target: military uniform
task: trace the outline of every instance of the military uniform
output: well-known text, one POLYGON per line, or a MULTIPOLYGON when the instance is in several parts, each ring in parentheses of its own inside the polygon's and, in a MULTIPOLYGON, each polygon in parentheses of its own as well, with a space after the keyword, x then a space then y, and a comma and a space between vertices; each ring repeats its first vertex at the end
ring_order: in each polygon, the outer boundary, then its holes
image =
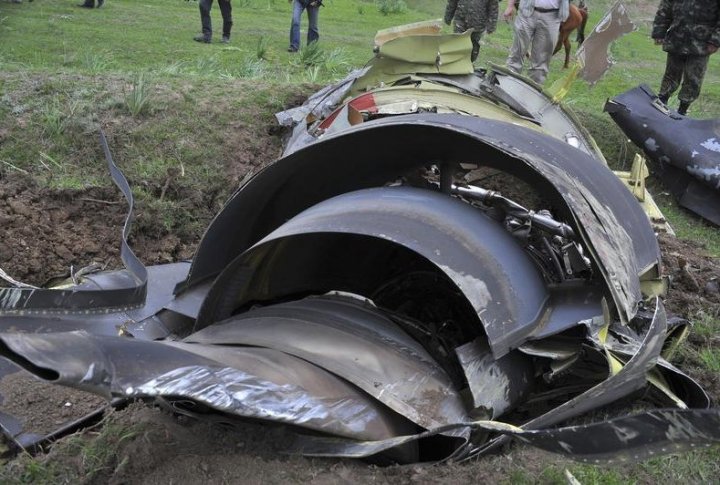
POLYGON ((682 82, 682 87, 678 96, 680 103, 679 113, 685 114, 689 105, 698 97, 710 55, 720 44, 720 0, 662 0, 655 17, 651 37, 657 41, 662 41, 663 50, 668 53, 665 72, 661 83, 659 98, 666 103, 682 82))
POLYGON ((475 61, 478 56, 480 44, 480 40, 484 32, 493 33, 496 29, 498 17, 498 0, 448 0, 444 18, 445 23, 449 25, 454 18, 454 32, 458 33, 462 33, 472 28, 474 30, 471 36, 473 46, 470 60, 475 61))

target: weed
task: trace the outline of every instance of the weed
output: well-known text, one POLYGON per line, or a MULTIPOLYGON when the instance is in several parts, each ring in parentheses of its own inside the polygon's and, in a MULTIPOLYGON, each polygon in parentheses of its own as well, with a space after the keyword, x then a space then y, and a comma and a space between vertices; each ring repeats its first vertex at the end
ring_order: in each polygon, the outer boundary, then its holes
POLYGON ((223 70, 218 58, 215 55, 210 57, 201 57, 196 60, 195 67, 194 69, 196 74, 204 76, 211 76, 216 75, 223 70))
POLYGON ((697 315, 697 319, 693 323, 693 328, 692 330, 694 334, 700 337, 708 339, 716 335, 720 334, 720 316, 714 316, 705 312, 701 312, 697 315))
POLYGON ((150 100, 151 96, 150 89, 145 77, 144 73, 140 72, 135 76, 133 83, 132 90, 125 98, 125 105, 129 113, 134 117, 139 116, 147 112, 150 106, 150 100))
POLYGON ((244 78, 256 79, 261 78, 266 74, 266 69, 264 61, 260 59, 255 59, 251 57, 246 57, 240 64, 237 71, 237 76, 244 78))
POLYGON ((715 349, 707 347, 698 352, 699 359, 703 363, 704 367, 712 372, 716 373, 720 373, 720 350, 715 349))
POLYGON ((268 60, 268 47, 266 38, 264 36, 260 36, 256 48, 256 58, 260 60, 268 60))
POLYGON ((183 61, 175 61, 165 66, 160 68, 155 71, 159 76, 164 74, 169 75, 177 75, 187 71, 188 70, 188 66, 187 62, 183 61))
POLYGON ((62 169, 62 164, 60 163, 51 156, 43 152, 39 152, 40 159, 39 161, 42 166, 47 170, 51 171, 54 169, 49 165, 52 165, 56 169, 62 169))
POLYGON ((300 64, 307 67, 312 66, 317 66, 323 64, 325 59, 324 52, 319 43, 317 42, 313 42, 308 44, 300 49, 297 59, 300 64))
POLYGON ((45 134, 50 137, 58 137, 64 133, 69 121, 72 117, 77 109, 79 102, 77 100, 70 104, 67 112, 62 110, 60 102, 58 98, 54 97, 51 103, 42 110, 42 116, 41 123, 45 134))
POLYGON ((324 57, 324 68, 329 75, 333 76, 344 75, 349 70, 351 62, 346 50, 342 48, 335 48, 327 53, 324 57))
MULTIPOLYGON (((0 159, 0 164, 12 170, 22 173, 26 175, 30 173, 29 172, 7 161, 0 159)), ((1 169, 0 173, 2 173, 1 169)), ((0 169, 2 168, 1 166, 0 169)))
POLYGON ((383 16, 401 14, 407 12, 408 8, 404 0, 376 0, 376 3, 378 10, 383 16))
POLYGON ((93 74, 97 74, 106 71, 110 68, 111 62, 107 58, 102 55, 93 53, 85 53, 85 55, 83 56, 81 64, 83 68, 93 74))
POLYGON ((310 83, 317 83, 319 78, 320 70, 320 66, 312 66, 308 67, 305 71, 305 82, 310 83))

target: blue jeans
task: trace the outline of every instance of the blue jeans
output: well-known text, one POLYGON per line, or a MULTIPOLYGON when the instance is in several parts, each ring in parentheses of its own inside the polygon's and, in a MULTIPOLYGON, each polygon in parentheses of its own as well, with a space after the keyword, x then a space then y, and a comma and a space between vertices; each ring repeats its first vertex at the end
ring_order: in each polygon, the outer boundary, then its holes
POLYGON ((301 18, 303 10, 307 9, 308 23, 307 43, 309 44, 318 40, 319 39, 318 20, 318 16, 319 6, 309 6, 310 0, 304 0, 307 2, 307 6, 302 4, 304 3, 299 0, 293 0, 293 11, 290 35, 290 48, 294 50, 298 50, 300 46, 300 28, 301 18))

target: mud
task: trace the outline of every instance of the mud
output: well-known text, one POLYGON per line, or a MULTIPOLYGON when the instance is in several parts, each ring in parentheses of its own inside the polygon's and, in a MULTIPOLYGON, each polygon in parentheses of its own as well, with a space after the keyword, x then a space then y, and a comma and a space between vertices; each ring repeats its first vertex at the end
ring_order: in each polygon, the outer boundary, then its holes
POLYGON ((20 371, 4 377, 0 382, 0 393, 3 397, 2 407, 3 411, 12 415, 26 417, 24 430, 31 434, 46 435, 64 425, 79 419, 107 405, 106 400, 96 395, 51 384, 40 380, 24 371, 20 371))
POLYGON ((667 309, 671 312, 686 318, 691 317, 701 311, 716 317, 720 316, 720 260, 706 255, 703 246, 693 241, 683 240, 663 234, 660 239, 664 272, 671 277, 671 288, 665 301, 667 309))
POLYGON ((283 455, 277 445, 289 437, 284 429, 253 423, 240 424, 229 427, 170 415, 163 410, 135 404, 124 410, 111 413, 98 431, 83 434, 85 449, 105 447, 115 451, 102 468, 89 475, 82 462, 84 458, 76 442, 62 441, 53 447, 45 459, 64 463, 69 467, 63 475, 54 478, 71 482, 78 479, 84 483, 136 484, 225 483, 316 484, 359 483, 404 484, 419 483, 475 483, 482 477, 483 482, 512 476, 517 463, 522 462, 526 472, 539 475, 549 466, 563 461, 552 455, 523 447, 516 449, 511 456, 494 456, 463 464, 439 465, 378 466, 357 460, 315 459, 283 455))
MULTIPOLYGON (((45 285, 51 280, 69 276, 71 269, 76 270, 93 263, 98 263, 107 268, 121 268, 119 246, 127 205, 118 190, 113 187, 98 187, 79 190, 52 190, 38 187, 30 180, 16 180, 10 181, 0 181, 0 229, 3 235, 0 245, 0 268, 16 280, 39 286, 45 285)), ((135 232, 131 238, 132 246, 146 264, 168 262, 190 257, 197 242, 197 235, 182 238, 173 235, 158 239, 149 234, 135 232)), ((149 216, 143 214, 144 209, 141 204, 138 211, 138 220, 149 216)))

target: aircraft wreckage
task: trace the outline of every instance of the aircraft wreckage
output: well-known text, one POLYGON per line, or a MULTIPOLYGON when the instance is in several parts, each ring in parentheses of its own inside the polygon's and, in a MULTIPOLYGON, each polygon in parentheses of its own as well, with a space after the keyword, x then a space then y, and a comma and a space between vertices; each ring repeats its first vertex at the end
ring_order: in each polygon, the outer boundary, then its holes
POLYGON ((606 103, 605 109, 629 138, 656 164, 656 173, 682 206, 696 213, 720 227, 720 118, 700 120, 681 115, 670 109, 646 86, 642 85, 621 94, 606 103))
MULTIPOLYGON (((295 127, 285 155, 240 186, 209 226, 192 261, 144 267, 126 243, 132 212, 132 192, 102 139, 111 174, 129 202, 121 252, 125 269, 79 275, 66 285, 38 289, 19 283, 0 290, 0 371, 3 378, 26 370, 45 381, 101 395, 116 404, 138 399, 170 406, 177 412, 227 421, 250 419, 288 426, 287 452, 315 456, 362 457, 401 463, 477 457, 512 439, 585 461, 624 461, 714 443, 720 438, 720 415, 699 385, 668 361, 688 328, 666 315, 660 296, 663 290, 659 248, 653 228, 636 194, 609 169, 591 137, 569 110, 553 101, 540 87, 499 67, 473 70, 469 35, 441 35, 424 25, 380 33, 370 66, 311 97, 305 105, 277 115, 281 123, 295 127), (654 409, 596 423, 556 427, 569 419, 639 393, 654 409), (501 194, 496 183, 508 179, 501 194)), ((67 423, 48 435, 29 429, 22 415, 0 414, 3 431, 17 448, 31 448, 87 422, 97 411, 83 420, 67 423)))

